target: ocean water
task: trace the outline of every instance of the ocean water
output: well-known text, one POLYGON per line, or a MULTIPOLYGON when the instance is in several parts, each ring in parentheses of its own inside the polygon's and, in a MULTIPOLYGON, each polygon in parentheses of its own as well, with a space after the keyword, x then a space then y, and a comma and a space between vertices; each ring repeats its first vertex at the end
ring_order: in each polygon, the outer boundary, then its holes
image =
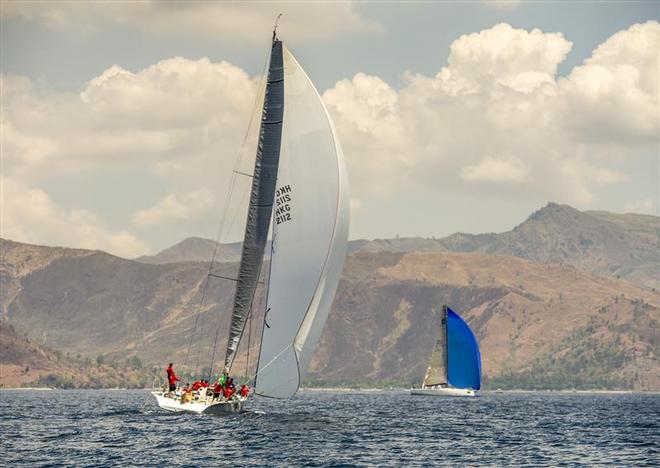
POLYGON ((485 394, 477 399, 412 397, 405 392, 335 392, 303 391, 288 401, 253 398, 244 414, 224 417, 173 414, 161 411, 147 391, 0 391, 1 435, 0 466, 148 466, 183 465, 189 466, 222 465, 245 466, 418 466, 533 465, 537 466, 584 465, 655 466, 660 463, 660 395, 628 394, 524 393, 485 394))

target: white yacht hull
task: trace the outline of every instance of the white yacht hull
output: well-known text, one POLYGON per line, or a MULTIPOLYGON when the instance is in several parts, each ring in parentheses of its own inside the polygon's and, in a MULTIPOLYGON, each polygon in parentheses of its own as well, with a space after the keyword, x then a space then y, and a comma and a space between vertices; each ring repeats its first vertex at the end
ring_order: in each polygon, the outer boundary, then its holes
POLYGON ((438 387, 436 388, 431 387, 427 388, 411 388, 411 395, 424 396, 445 396, 468 397, 474 397, 478 395, 478 391, 470 389, 463 389, 447 387, 438 387))
POLYGON ((152 394, 157 400, 159 407, 170 412, 219 415, 226 415, 241 412, 244 400, 237 399, 230 401, 215 402, 210 404, 203 401, 192 401, 187 403, 183 403, 177 398, 172 398, 167 396, 162 392, 153 391, 152 394))

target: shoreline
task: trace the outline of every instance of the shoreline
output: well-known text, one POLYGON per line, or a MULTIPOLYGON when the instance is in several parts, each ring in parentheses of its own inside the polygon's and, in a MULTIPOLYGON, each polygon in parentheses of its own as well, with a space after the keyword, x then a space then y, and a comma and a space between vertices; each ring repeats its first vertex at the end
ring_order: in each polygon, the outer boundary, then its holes
MULTIPOLYGON (((531 393, 574 394, 611 394, 616 395, 637 394, 660 395, 660 390, 626 390, 592 389, 588 390, 566 389, 557 390, 541 389, 488 389, 486 390, 480 390, 480 394, 516 394, 531 393)), ((409 392, 410 388, 396 387, 379 388, 375 387, 356 388, 336 387, 301 387, 298 392, 307 393, 372 393, 390 392, 394 393, 409 392)), ((35 387, 0 387, 0 392, 5 391, 47 391, 64 390, 68 391, 72 390, 95 391, 151 391, 155 389, 151 388, 120 388, 116 387, 102 388, 67 388, 35 387)))

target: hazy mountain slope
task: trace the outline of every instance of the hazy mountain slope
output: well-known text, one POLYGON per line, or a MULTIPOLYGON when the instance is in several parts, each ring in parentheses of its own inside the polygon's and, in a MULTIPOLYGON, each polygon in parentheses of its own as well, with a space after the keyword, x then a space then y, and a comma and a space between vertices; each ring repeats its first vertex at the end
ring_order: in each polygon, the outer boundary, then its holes
MULTIPOLYGON (((599 211, 581 212, 569 206, 551 203, 533 214, 526 220, 511 231, 501 233, 475 234, 457 233, 444 238, 397 238, 393 239, 357 240, 349 242, 348 252, 481 252, 516 256, 542 263, 564 263, 573 265, 585 271, 620 278, 650 289, 660 290, 660 217, 645 215, 627 214, 623 215, 599 211)), ((201 239, 187 239, 180 243, 152 257, 142 257, 136 260, 154 263, 164 263, 172 261, 192 260, 209 261, 215 242, 201 239)), ((240 257, 239 243, 220 246, 224 261, 238 261, 240 257)))
POLYGON ((6 316, 8 304, 12 302, 20 290, 20 279, 29 274, 47 267, 53 261, 60 258, 74 258, 92 255, 95 251, 55 247, 49 247, 26 244, 0 238, 0 318, 6 316))
POLYGON ((515 386, 523 379, 526 386, 533 385, 538 377, 539 387, 558 386, 596 386, 648 388, 660 388, 659 336, 660 295, 615 279, 609 279, 583 273, 568 265, 542 265, 517 258, 470 253, 414 253, 405 255, 359 254, 351 256, 333 311, 312 366, 312 376, 327 379, 396 379, 401 377, 422 378, 435 336, 439 305, 447 303, 469 320, 481 343, 484 373, 500 385, 515 386))
MULTIPOLYGON (((123 259, 100 252, 95 252, 83 257, 63 257, 53 260, 49 265, 21 278, 19 293, 7 308, 7 318, 22 329, 29 330, 31 336, 51 347, 76 352, 96 354, 131 349, 139 342, 149 342, 157 330, 161 341, 153 352, 161 352, 170 345, 167 336, 174 327, 177 334, 188 334, 193 325, 188 318, 199 309, 208 265, 191 262, 160 265, 150 265, 123 259)), ((206 303, 202 312, 202 321, 208 315, 217 315, 219 308, 226 310, 233 295, 233 282, 219 279, 210 281, 206 303)), ((235 266, 222 264, 214 272, 230 276, 235 274, 235 266)))
MULTIPOLYGON (((400 380, 421 378, 437 331, 437 310, 445 302, 469 320, 481 341, 485 375, 501 386, 533 385, 588 386, 617 388, 660 389, 658 338, 659 294, 613 278, 605 278, 582 272, 569 265, 545 265, 515 257, 475 253, 358 253, 348 257, 337 296, 311 367, 310 377, 324 382, 400 380)), ((7 307, 10 322, 29 332, 30 339, 73 354, 80 353, 93 359, 101 353, 111 359, 135 355, 146 363, 159 366, 170 360, 196 367, 209 365, 216 332, 218 337, 216 363, 224 354, 227 323, 234 286, 232 281, 212 279, 202 313, 197 315, 208 265, 194 262, 153 265, 121 259, 97 251, 84 255, 62 255, 50 261, 31 259, 39 268, 8 279, 19 283, 18 292, 7 307)), ((261 317, 256 316, 252 326, 251 364, 255 361, 261 317)), ((218 265, 215 271, 230 277, 236 274, 236 264, 218 265)), ((237 369, 242 369, 245 354, 237 360, 237 369)))
POLYGON ((648 288, 660 289, 660 217, 631 214, 622 215, 600 211, 582 212, 569 206, 549 203, 511 231, 497 234, 483 234, 477 235, 458 233, 441 239, 403 238, 385 240, 361 241, 354 251, 376 252, 380 251, 399 252, 427 251, 480 252, 515 256, 543 263, 565 263, 596 274, 620 278, 648 288))
MULTIPOLYGON (((544 263, 567 263, 586 271, 608 276, 614 276, 630 280, 647 287, 657 287, 660 276, 660 261, 657 237, 648 232, 640 231, 637 223, 624 223, 621 216, 592 215, 578 211, 566 205, 549 204, 529 217, 526 221, 509 232, 498 235, 496 240, 483 248, 483 252, 513 255, 544 263), (606 219, 617 219, 616 223, 606 219)), ((647 217, 648 224, 654 224, 660 229, 660 217, 647 217)))
POLYGON ((241 248, 242 243, 219 244, 212 240, 195 237, 190 237, 154 255, 148 256, 142 256, 135 259, 136 261, 155 264, 172 263, 189 261, 210 262, 217 244, 216 259, 217 262, 236 262, 240 260, 241 248))
POLYGON ((657 216, 641 214, 635 214, 631 213, 625 214, 620 214, 604 211, 585 211, 584 213, 605 221, 613 223, 627 230, 635 232, 639 234, 644 234, 657 241, 660 228, 659 218, 657 216))
POLYGON ((125 363, 104 363, 102 359, 94 360, 76 358, 40 345, 32 341, 24 334, 19 334, 12 325, 0 319, 0 385, 14 387, 30 385, 36 386, 90 388, 115 387, 140 387, 151 386, 156 370, 143 368, 139 359, 132 359, 125 363))

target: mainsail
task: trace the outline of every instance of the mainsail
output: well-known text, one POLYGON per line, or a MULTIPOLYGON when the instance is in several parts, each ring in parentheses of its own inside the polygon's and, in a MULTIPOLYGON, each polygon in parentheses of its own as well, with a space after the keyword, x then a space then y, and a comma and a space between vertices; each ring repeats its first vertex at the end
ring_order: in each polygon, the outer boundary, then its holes
POLYGON ((232 363, 251 308, 261 269, 272 213, 280 153, 283 114, 284 108, 284 90, 282 56, 282 42, 274 38, 271 50, 270 61, 254 171, 239 271, 225 359, 225 370, 228 371, 232 363))
POLYGON ((447 385, 447 307, 443 305, 441 313, 441 324, 432 354, 430 362, 423 384, 425 386, 447 385))
POLYGON ((452 387, 459 388, 467 388, 475 390, 479 390, 481 385, 481 357, 478 343, 472 331, 466 322, 456 313, 447 307, 447 376, 448 382, 452 387))
POLYGON ((287 398, 296 392, 305 373, 327 317, 338 283, 344 260, 348 233, 348 198, 347 177, 342 152, 330 118, 316 89, 291 53, 284 48, 284 123, 282 133, 282 146, 275 198, 271 267, 265 320, 256 378, 256 392, 261 395, 278 398, 287 398))

